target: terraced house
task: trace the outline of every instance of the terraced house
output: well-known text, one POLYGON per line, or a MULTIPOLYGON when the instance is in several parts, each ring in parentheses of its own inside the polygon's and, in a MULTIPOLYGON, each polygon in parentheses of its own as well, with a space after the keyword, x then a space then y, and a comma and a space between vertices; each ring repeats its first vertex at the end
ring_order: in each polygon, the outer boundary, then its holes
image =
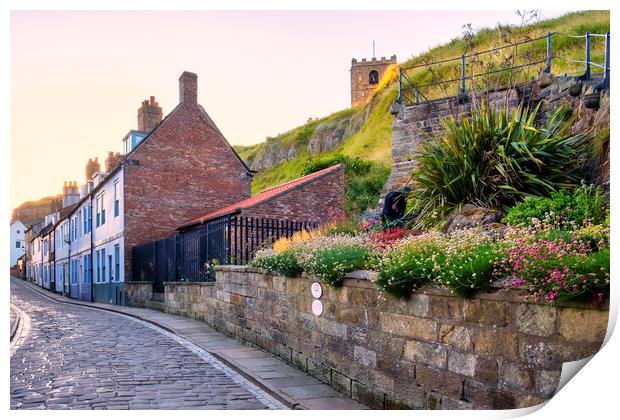
POLYGON ((133 246, 162 238, 173 233, 181 221, 191 220, 249 197, 252 172, 238 156, 197 100, 197 75, 184 71, 179 80, 179 103, 164 119, 161 108, 153 97, 143 102, 138 111, 138 130, 131 130, 123 139, 123 155, 110 153, 102 171, 98 162, 90 160, 86 168, 86 183, 78 189, 77 184, 69 183, 69 192, 73 198, 50 222, 50 226, 42 231, 50 237, 37 236, 33 241, 42 241, 42 251, 36 255, 43 260, 46 281, 39 284, 81 300, 120 304, 124 304, 124 283, 131 278, 131 256, 133 246), (51 243, 55 250, 54 261, 45 256, 51 243), (51 277, 55 280, 54 288, 50 282, 51 277))

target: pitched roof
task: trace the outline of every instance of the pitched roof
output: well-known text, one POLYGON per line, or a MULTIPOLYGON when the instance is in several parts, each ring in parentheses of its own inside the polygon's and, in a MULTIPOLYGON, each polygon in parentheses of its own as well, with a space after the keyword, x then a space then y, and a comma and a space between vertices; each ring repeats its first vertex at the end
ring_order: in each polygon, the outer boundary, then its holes
POLYGON ((54 226, 54 224, 50 222, 48 225, 47 225, 42 229, 41 230, 37 236, 44 236, 51 232, 53 230, 54 226))
POLYGON ((40 219, 36 220, 33 220, 25 222, 21 222, 26 226, 27 230, 31 229, 35 226, 39 224, 44 222, 45 219, 40 219))
POLYGON ((54 226, 57 226, 61 221, 65 219, 72 214, 74 210, 77 206, 79 202, 66 206, 59 210, 59 216, 58 220, 55 224, 54 226))
POLYGON ((338 164, 311 174, 279 185, 263 191, 247 199, 238 202, 215 211, 193 220, 177 228, 182 229, 197 225, 213 219, 237 212, 241 210, 253 207, 271 200, 295 189, 310 183, 341 168, 343 164, 338 164))

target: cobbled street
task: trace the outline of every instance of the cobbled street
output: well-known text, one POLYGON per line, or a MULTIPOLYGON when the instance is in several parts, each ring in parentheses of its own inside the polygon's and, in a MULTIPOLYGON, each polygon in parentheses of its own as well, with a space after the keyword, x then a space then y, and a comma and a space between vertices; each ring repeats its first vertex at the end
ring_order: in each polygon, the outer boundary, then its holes
POLYGON ((215 366, 179 342, 141 322, 121 315, 99 310, 56 302, 32 290, 18 281, 11 280, 11 303, 30 317, 30 325, 11 350, 10 375, 10 409, 261 409, 281 407, 261 390, 248 383, 235 372, 215 366))

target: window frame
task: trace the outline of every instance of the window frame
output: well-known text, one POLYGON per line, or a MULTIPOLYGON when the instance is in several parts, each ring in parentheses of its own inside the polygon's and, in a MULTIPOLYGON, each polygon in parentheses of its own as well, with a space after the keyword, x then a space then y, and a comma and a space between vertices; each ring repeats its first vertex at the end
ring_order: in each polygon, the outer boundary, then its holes
POLYGON ((115 269, 115 276, 116 282, 120 282, 120 245, 116 244, 114 248, 115 269))
POLYGON ((96 198, 96 227, 99 227, 100 225, 100 203, 101 195, 97 195, 96 198))
POLYGON ((101 199, 101 225, 104 225, 105 223, 105 191, 102 191, 100 195, 101 199))
POLYGON ((119 179, 114 180, 114 217, 118 217, 120 212, 120 188, 119 179))
POLYGON ((377 85, 379 82, 379 72, 375 69, 374 69, 370 71, 368 76, 369 84, 372 85, 377 85), (376 74, 376 80, 374 83, 372 80, 372 75, 375 74, 376 74))

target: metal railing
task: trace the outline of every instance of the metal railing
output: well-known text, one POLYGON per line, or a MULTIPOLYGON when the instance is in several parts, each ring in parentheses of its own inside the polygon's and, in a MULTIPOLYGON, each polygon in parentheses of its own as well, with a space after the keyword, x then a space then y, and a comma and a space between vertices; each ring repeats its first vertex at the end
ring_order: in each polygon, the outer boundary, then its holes
POLYGON ((318 222, 298 221, 228 215, 188 229, 166 238, 137 246, 132 249, 132 281, 149 281, 154 283, 154 292, 159 293, 164 291, 163 283, 175 281, 213 281, 213 266, 219 264, 246 264, 253 259, 255 252, 282 237, 290 237, 296 232, 318 228, 318 222))
MULTIPOLYGON (((602 69, 603 79, 595 88, 596 92, 610 87, 610 33, 598 34, 587 32, 583 35, 574 35, 555 32, 550 32, 543 36, 498 47, 492 49, 464 54, 459 57, 451 58, 428 63, 422 63, 399 68, 398 84, 398 95, 396 102, 401 105, 411 105, 437 98, 432 98, 428 95, 423 94, 424 88, 439 87, 445 91, 445 86, 458 83, 458 89, 454 94, 462 96, 467 94, 469 80, 469 91, 476 91, 475 79, 501 73, 510 72, 511 79, 513 70, 526 69, 526 75, 530 76, 530 69, 539 70, 535 66, 545 64, 540 70, 544 73, 551 74, 553 60, 568 62, 585 66, 576 72, 579 80, 590 80, 592 75, 592 66, 602 69), (585 53, 584 60, 576 60, 554 55, 552 42, 554 37, 583 38, 585 41, 584 49, 585 53), (475 65, 483 61, 479 58, 486 54, 493 54, 509 48, 513 48, 511 65, 488 69, 490 70, 474 73, 475 65), (545 40, 545 57, 517 63, 517 51, 519 46, 533 43, 545 40), (592 61, 591 56, 591 43, 592 37, 605 37, 605 60, 603 64, 592 61), (460 76, 446 79, 439 78, 432 72, 440 70, 442 65, 460 61, 460 76), (425 83, 413 83, 411 72, 417 69, 427 69, 433 77, 433 81, 425 83)), ((491 88, 497 89, 504 87, 499 83, 491 88)), ((452 95, 445 94, 444 98, 452 95)))

